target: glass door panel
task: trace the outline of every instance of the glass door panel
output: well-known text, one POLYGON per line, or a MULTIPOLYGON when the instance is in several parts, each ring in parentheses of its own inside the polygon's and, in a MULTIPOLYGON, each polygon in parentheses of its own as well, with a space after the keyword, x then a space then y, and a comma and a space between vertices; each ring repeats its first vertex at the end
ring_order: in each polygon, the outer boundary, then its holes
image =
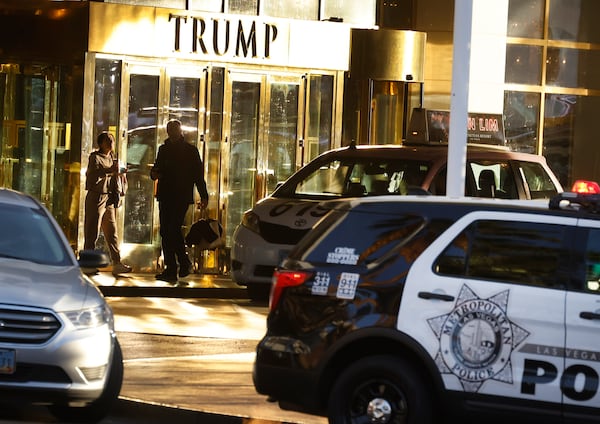
POLYGON ((275 82, 270 84, 270 90, 268 129, 266 133, 267 151, 265 167, 266 175, 266 191, 265 195, 269 194, 276 188, 277 183, 285 181, 296 169, 296 165, 298 130, 298 119, 300 83, 285 83, 275 82))
POLYGON ((231 84, 230 122, 229 143, 228 185, 227 212, 225 229, 227 237, 227 244, 230 245, 231 237, 236 226, 240 223, 243 212, 251 208, 255 202, 256 166, 259 129, 261 86, 261 81, 246 81, 234 80, 231 84))
POLYGON ((172 77, 169 79, 170 85, 169 105, 168 108, 169 114, 168 119, 177 119, 182 122, 182 128, 184 132, 186 141, 198 147, 199 100, 200 84, 200 78, 180 77, 172 77))
POLYGON ((373 97, 371 101, 372 106, 371 111, 371 129, 370 144, 400 144, 402 140, 402 124, 404 121, 403 114, 404 110, 403 106, 405 101, 404 96, 404 83, 395 81, 371 81, 372 86, 371 91, 373 97))
POLYGON ((127 125, 127 166, 129 170, 127 175, 129 187, 125 197, 124 208, 124 224, 123 243, 148 244, 152 243, 152 234, 154 210, 154 182, 150 179, 149 170, 154 162, 156 154, 158 115, 158 102, 159 76, 131 73, 129 80, 129 99, 127 125))
POLYGON ((306 133, 304 145, 305 149, 302 165, 313 159, 320 154, 331 148, 332 138, 333 103, 334 97, 334 78, 330 75, 311 75, 309 79, 306 133))
MULTIPOLYGON (((7 153, 2 155, 6 157, 6 164, 7 176, 2 178, 11 184, 6 186, 26 193, 42 201, 47 205, 48 197, 42 195, 42 187, 44 148, 44 118, 46 99, 45 80, 43 76, 37 75, 20 75, 15 75, 14 90, 11 94, 15 96, 16 102, 19 107, 15 107, 15 111, 9 111, 14 119, 4 120, 3 126, 8 132, 9 137, 7 153)), ((30 73, 36 73, 37 69, 32 69, 30 73)))
MULTIPOLYGON (((198 136, 199 122, 199 113, 200 77, 174 76, 170 76, 169 81, 168 119, 176 119, 181 121, 185 139, 189 143, 200 149, 200 155, 202 156, 202 147, 198 136)), ((184 232, 187 233, 193 222, 199 218, 196 213, 197 209, 195 208, 189 208, 184 221, 184 232)))
MULTIPOLYGON (((205 178, 209 195, 208 217, 223 222, 221 196, 221 170, 228 167, 222 167, 222 143, 223 127, 224 83, 225 69, 221 67, 214 67, 207 74, 207 103, 204 107, 207 111, 204 123, 204 133, 201 139, 203 145, 202 154, 205 170, 205 178)), ((230 261, 227 257, 227 249, 216 249, 215 251, 209 250, 203 251, 198 259, 198 267, 202 273, 227 272, 230 261)))
POLYGON ((209 112, 208 114, 204 154, 204 161, 206 172, 205 177, 209 194, 209 216, 212 218, 217 218, 222 221, 220 213, 213 215, 212 211, 217 209, 220 211, 221 203, 219 195, 221 192, 220 176, 222 171, 222 148, 225 94, 224 88, 225 68, 216 67, 211 69, 210 74, 209 102, 206 106, 209 112))

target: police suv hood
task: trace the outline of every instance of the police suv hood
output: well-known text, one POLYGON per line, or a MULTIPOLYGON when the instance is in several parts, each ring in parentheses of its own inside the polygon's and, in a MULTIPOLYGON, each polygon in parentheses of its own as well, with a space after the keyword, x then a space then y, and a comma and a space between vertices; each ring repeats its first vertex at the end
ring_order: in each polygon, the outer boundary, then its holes
POLYGON ((58 311, 69 311, 98 305, 105 301, 100 292, 81 272, 79 266, 52 266, 36 264, 32 262, 0 258, 0 303, 5 304, 46 308, 58 311))
POLYGON ((321 219, 328 210, 321 205, 322 200, 304 199, 298 199, 269 196, 259 201, 254 207, 253 212, 257 214, 261 221, 284 226, 299 230, 306 229, 310 229, 315 223, 321 219))

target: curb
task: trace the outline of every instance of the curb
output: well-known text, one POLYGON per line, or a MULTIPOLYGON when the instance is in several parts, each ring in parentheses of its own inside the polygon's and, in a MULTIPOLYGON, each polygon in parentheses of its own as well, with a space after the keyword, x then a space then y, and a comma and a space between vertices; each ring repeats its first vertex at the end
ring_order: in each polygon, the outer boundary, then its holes
POLYGON ((240 424, 244 422, 244 418, 186 409, 176 407, 149 403, 120 397, 110 413, 112 417, 122 420, 130 419, 136 423, 143 422, 146 424, 162 424, 171 422, 179 424, 196 424, 200 423, 209 424, 240 424))
POLYGON ((222 299, 249 299, 246 288, 197 288, 175 287, 144 287, 136 286, 132 287, 128 286, 102 286, 98 287, 105 297, 162 297, 185 298, 199 298, 222 299))

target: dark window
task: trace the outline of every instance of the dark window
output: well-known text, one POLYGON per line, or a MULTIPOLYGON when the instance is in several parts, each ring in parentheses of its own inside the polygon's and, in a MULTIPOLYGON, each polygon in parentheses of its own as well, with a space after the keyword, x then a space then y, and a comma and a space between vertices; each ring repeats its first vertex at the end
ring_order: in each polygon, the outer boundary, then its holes
POLYGON ((537 147, 539 120, 539 115, 541 98, 539 93, 522 92, 514 91, 505 91, 504 100, 505 129, 507 145, 511 148, 511 150, 529 153, 537 153, 537 147))
MULTIPOLYGON (((505 160, 472 160, 467 163, 465 178, 465 195, 472 197, 480 197, 514 199, 518 199, 521 197, 515 179, 515 171, 509 162, 505 160)), ((447 175, 446 168, 443 168, 434 176, 429 187, 429 191, 433 194, 438 195, 446 195, 446 181, 447 175)), ((518 164, 518 162, 512 161, 513 163, 518 164)), ((541 172, 545 173, 542 167, 541 172)), ((556 189, 553 186, 555 194, 556 189)))
POLYGON ((527 222, 499 221, 477 221, 465 229, 445 250, 436 262, 435 268, 437 273, 475 278, 553 288, 563 287, 558 275, 560 260, 567 257, 563 247, 564 227, 558 225, 527 222))
POLYGON ((498 160, 494 161, 490 160, 481 160, 477 161, 470 161, 467 165, 469 169, 467 176, 472 177, 476 190, 466 190, 467 196, 473 196, 491 198, 518 199, 519 195, 516 185, 513 171, 510 164, 506 161, 498 160))
POLYGON ((572 88, 583 88, 595 90, 600 89, 600 79, 596 71, 600 65, 600 51, 571 48, 548 48, 546 61, 547 65, 546 76, 546 84, 550 86, 556 86, 572 88))
MULTIPOLYGON (((557 40, 578 42, 595 44, 600 43, 600 32, 597 23, 597 17, 600 10, 600 3, 596 0, 553 0, 549 2, 548 25, 548 38, 551 40, 557 40)), ((515 0, 520 3, 523 0, 515 0)))
POLYGON ((428 246, 438 238, 457 218, 457 214, 461 212, 451 208, 441 208, 419 203, 364 203, 348 211, 344 210, 345 204, 341 203, 313 228, 311 232, 299 242, 289 256, 290 258, 315 265, 320 264, 335 266, 357 267, 357 273, 363 267, 375 268, 382 267, 378 277, 384 280, 384 274, 394 278, 404 276, 410 266, 428 246))
POLYGON ((315 262, 348 265, 360 265, 369 264, 387 254, 395 247, 404 243, 415 235, 425 224, 422 216, 401 216, 397 217, 382 216, 377 219, 366 214, 353 212, 347 215, 343 221, 336 225, 327 237, 318 244, 318 248, 314 251, 310 251, 306 259, 310 262, 315 262))
POLYGON ((600 294, 600 229, 591 229, 588 234, 586 245, 586 270, 585 291, 587 291, 600 294))
POLYGON ((507 35, 511 37, 518 37, 539 39, 543 38, 544 18, 544 0, 509 0, 508 16, 507 35))
POLYGON ((534 85, 539 85, 541 81, 542 46, 507 44, 506 55, 506 63, 505 82, 510 83, 534 85))

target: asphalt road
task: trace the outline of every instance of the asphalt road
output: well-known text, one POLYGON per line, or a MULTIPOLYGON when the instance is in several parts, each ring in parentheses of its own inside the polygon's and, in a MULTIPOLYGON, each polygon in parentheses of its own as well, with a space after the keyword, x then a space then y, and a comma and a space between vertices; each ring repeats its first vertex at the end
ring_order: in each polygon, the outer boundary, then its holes
MULTIPOLYGON (((256 344, 264 333, 268 306, 253 303, 245 299, 215 299, 151 297, 107 297, 115 313, 115 323, 125 360, 125 376, 119 403, 113 412, 101 424, 214 423, 284 422, 288 423, 325 424, 326 419, 284 410, 255 392, 251 378, 251 372, 256 344)), ((2 405, 0 399, 0 423, 58 423, 43 407, 27 408, 21 405, 2 405)))

